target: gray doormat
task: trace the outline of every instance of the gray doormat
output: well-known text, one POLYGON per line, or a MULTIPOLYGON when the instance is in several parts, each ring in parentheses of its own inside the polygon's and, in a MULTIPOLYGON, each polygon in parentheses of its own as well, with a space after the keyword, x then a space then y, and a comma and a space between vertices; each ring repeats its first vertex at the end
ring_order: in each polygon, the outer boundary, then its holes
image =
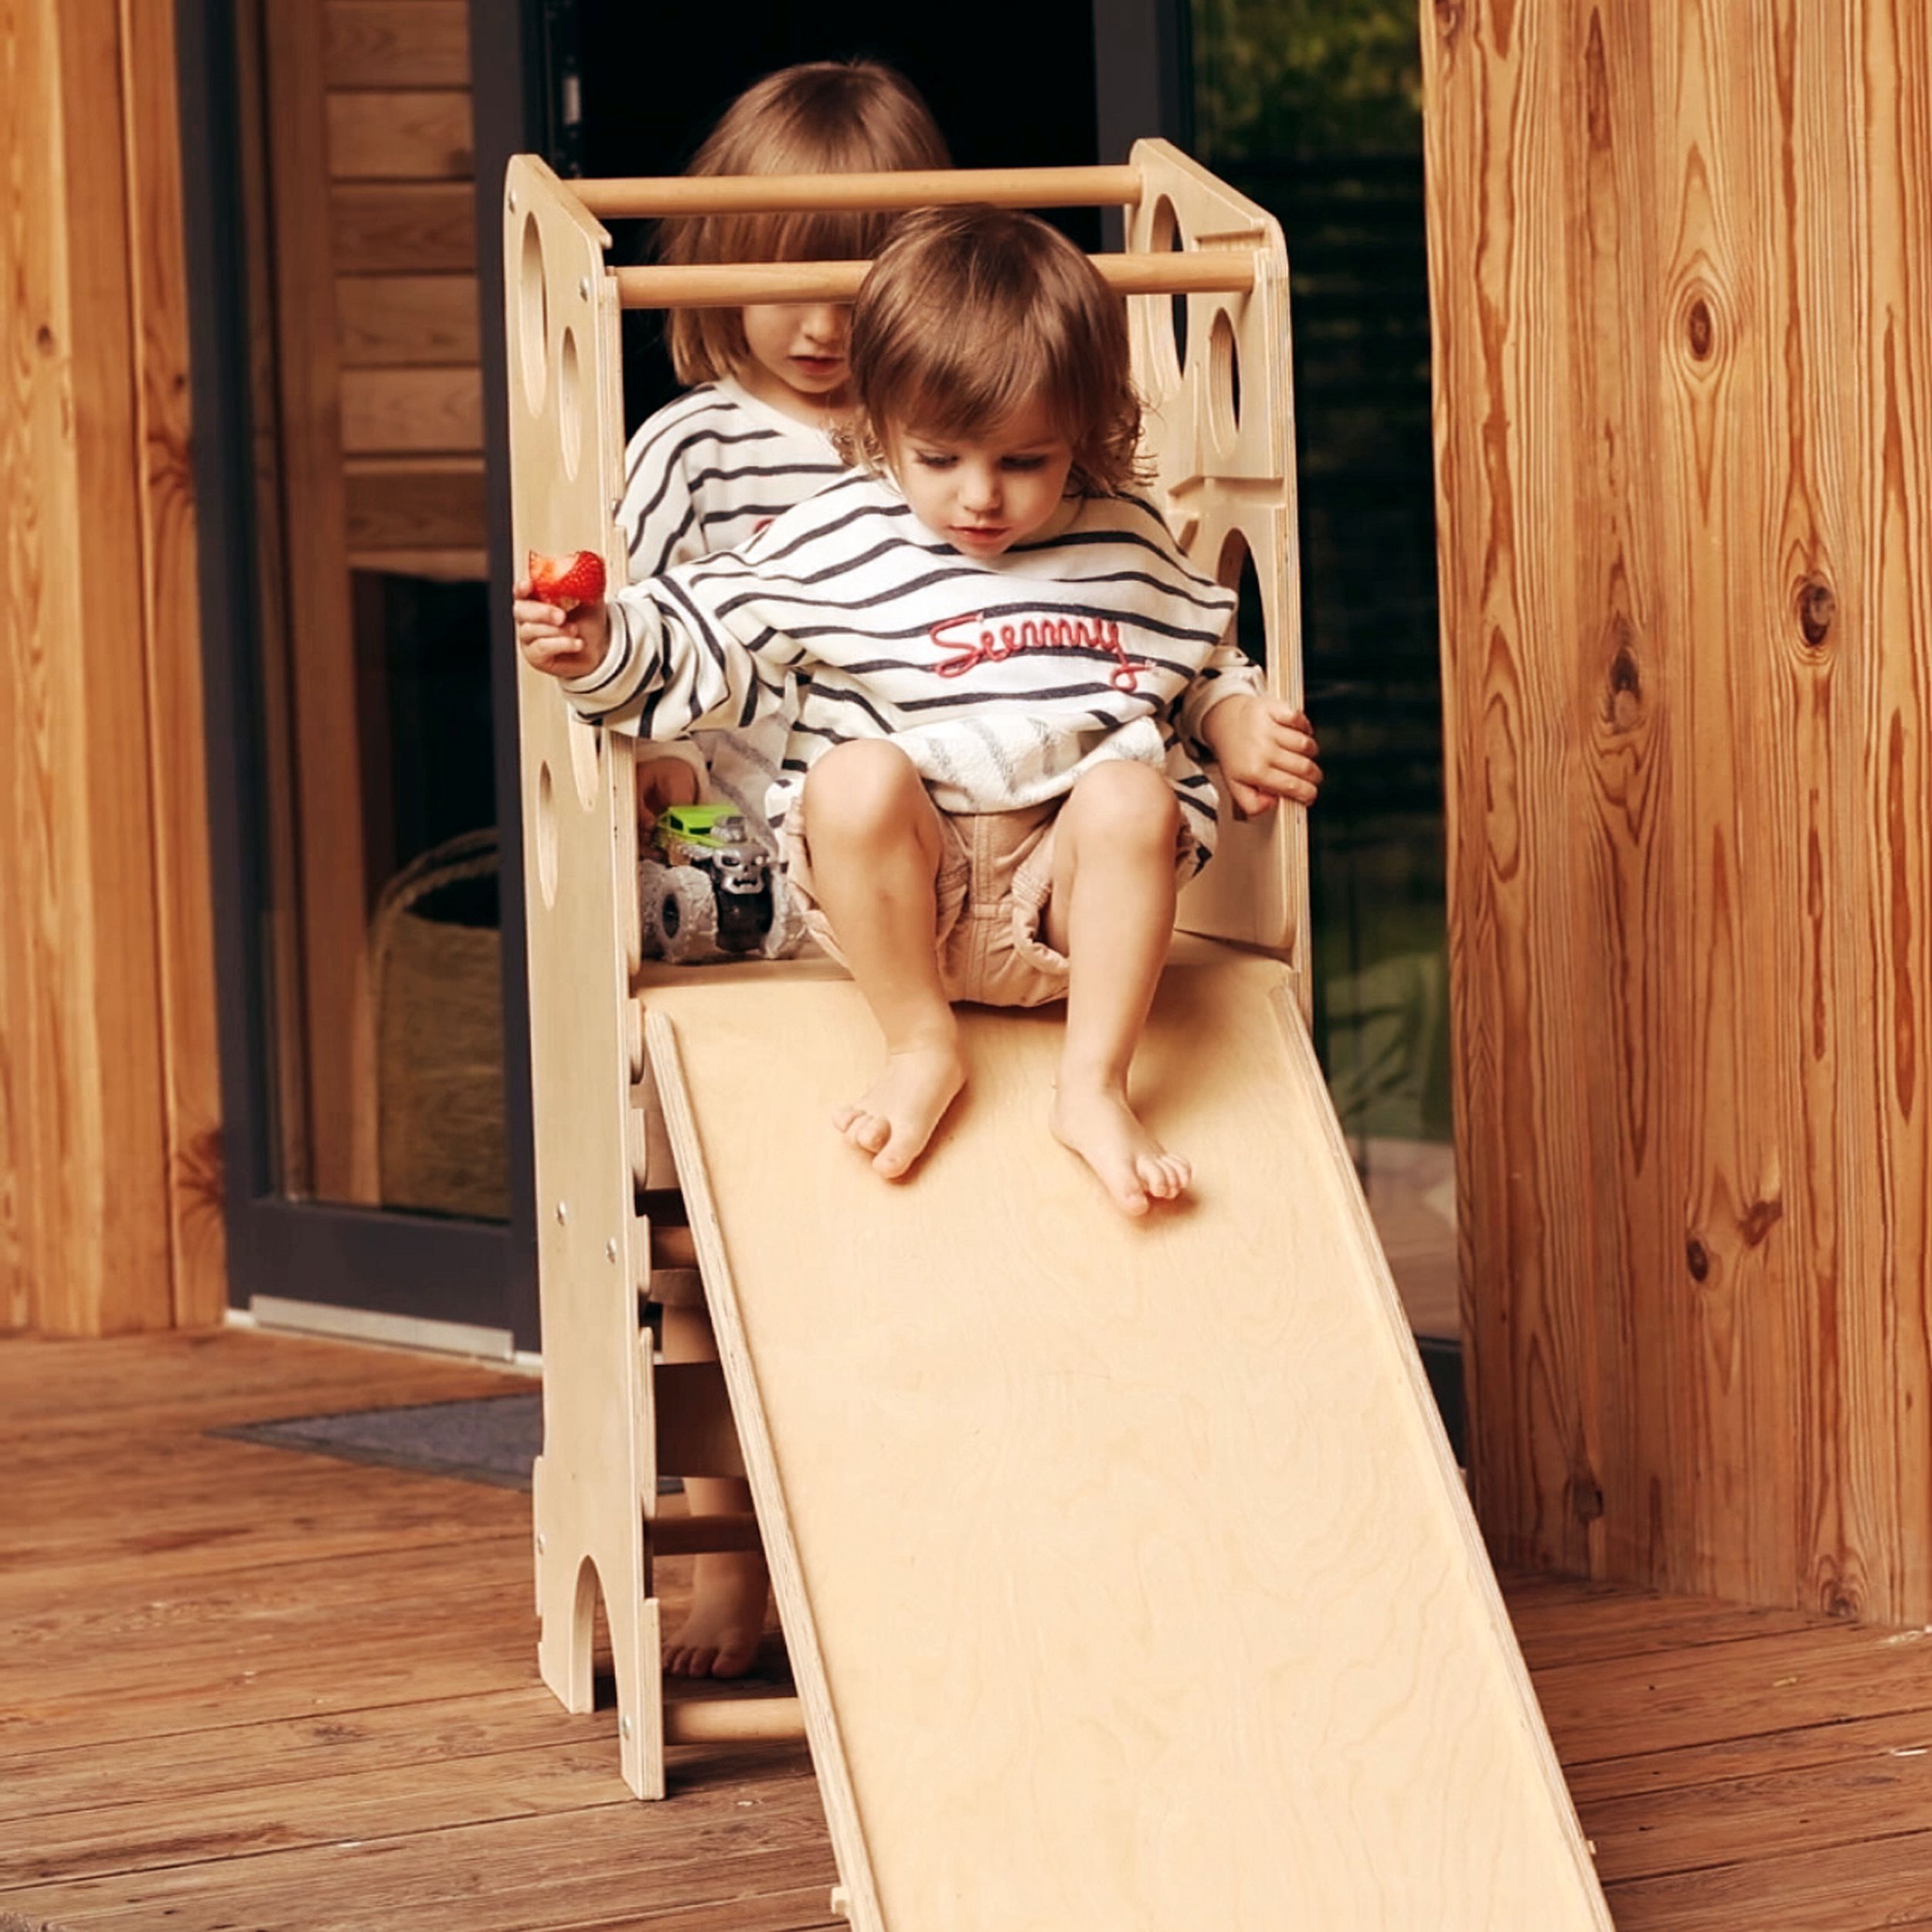
POLYGON ((529 1491, 532 1462, 542 1446, 541 1393, 531 1393, 301 1417, 216 1429, 216 1435, 529 1491))
MULTIPOLYGON (((291 1418, 213 1430, 211 1434, 417 1471, 449 1476, 526 1492, 531 1488, 531 1464, 541 1449, 543 1425, 540 1392, 291 1418)), ((683 1485, 675 1477, 660 1477, 658 1494, 677 1494, 683 1485)))

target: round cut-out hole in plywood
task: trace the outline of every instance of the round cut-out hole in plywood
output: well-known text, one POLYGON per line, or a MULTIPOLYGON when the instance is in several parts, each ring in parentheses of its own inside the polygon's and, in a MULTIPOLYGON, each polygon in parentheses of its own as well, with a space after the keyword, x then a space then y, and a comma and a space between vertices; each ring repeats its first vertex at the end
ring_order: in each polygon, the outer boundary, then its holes
POLYGON ((557 879, 557 830, 553 780, 548 761, 539 764, 534 816, 534 839, 540 896, 546 908, 554 906, 557 879))
POLYGON ((1239 352, 1232 318, 1225 307, 1216 312, 1209 336, 1208 393, 1212 432, 1216 446, 1224 454, 1232 451, 1240 433, 1240 383, 1239 352))
POLYGON ((596 806, 600 794, 603 737, 600 729, 592 726, 572 712, 567 723, 573 776, 578 798, 587 811, 596 806))
MULTIPOLYGON (((1156 307, 1151 330, 1155 369, 1151 372, 1159 396, 1164 399, 1179 389, 1185 363, 1188 336, 1188 297, 1177 293, 1168 298, 1164 318, 1156 307)), ((1150 226, 1150 251, 1158 253, 1185 251, 1189 244, 1172 202, 1164 195, 1157 199, 1150 226)), ((1158 305, 1160 298, 1150 298, 1158 305)))
POLYGON ((1251 548, 1245 535, 1239 528, 1230 530, 1224 539, 1216 572, 1217 581, 1236 592, 1238 600, 1231 639, 1252 663, 1265 668, 1268 661, 1267 614, 1262 594, 1262 587, 1251 548))
POLYGON ((520 361, 526 403, 532 414, 540 412, 544 401, 548 343, 548 298, 542 239, 537 218, 532 212, 525 216, 518 269, 520 361))
POLYGON ((581 446, 583 420, 580 372, 576 330, 565 328, 558 369, 557 413, 562 461, 566 479, 576 479, 581 446))

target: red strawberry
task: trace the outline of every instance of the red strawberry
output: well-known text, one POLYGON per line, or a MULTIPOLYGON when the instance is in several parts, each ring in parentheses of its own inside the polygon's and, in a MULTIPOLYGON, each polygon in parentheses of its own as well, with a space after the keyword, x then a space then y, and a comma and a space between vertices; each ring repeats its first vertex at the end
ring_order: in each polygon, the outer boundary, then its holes
POLYGON ((568 611, 582 604, 599 601, 604 597, 606 579, 603 560, 597 553, 580 549, 567 558, 548 557, 532 550, 528 556, 528 572, 536 599, 568 611))

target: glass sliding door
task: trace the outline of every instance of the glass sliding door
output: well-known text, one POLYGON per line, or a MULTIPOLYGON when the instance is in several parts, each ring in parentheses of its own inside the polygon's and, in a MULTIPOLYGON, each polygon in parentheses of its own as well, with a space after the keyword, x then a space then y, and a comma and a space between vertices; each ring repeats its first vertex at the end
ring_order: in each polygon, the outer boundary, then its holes
POLYGON ((236 1302, 277 1316, 351 1309, 369 1331, 493 1350, 535 1345, 521 1032, 521 957, 498 801, 514 799, 514 723, 496 626, 485 363, 497 224, 478 221, 479 160, 526 145, 520 92, 522 9, 444 0, 192 0, 182 9, 187 172, 196 256, 196 406, 213 722, 233 1285, 236 1302))
POLYGON ((1325 786, 1311 818, 1317 1046, 1413 1328, 1426 1338, 1459 1335, 1449 1066, 1440 683, 1434 533, 1418 20, 1413 0, 1192 0, 1193 148, 1204 162, 1274 212, 1283 223, 1291 259, 1308 708, 1323 749, 1325 786))

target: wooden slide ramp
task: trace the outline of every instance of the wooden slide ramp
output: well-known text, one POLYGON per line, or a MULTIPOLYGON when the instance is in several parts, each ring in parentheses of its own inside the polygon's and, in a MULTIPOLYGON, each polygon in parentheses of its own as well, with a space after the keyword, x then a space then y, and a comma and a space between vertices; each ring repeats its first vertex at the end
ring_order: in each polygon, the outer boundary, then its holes
POLYGON ((1059 1015, 967 1009, 971 1084, 910 1184, 886 1185, 828 1128, 828 1111, 870 1077, 877 1033, 850 982, 810 973, 675 975, 644 986, 648 1048, 699 1249, 852 1919, 862 1932, 1560 1932, 1610 1921, 1282 967, 1205 942, 1185 940, 1165 977, 1135 1078, 1149 1124, 1198 1168, 1192 1206, 1129 1224, 1044 1126, 1059 1015))

